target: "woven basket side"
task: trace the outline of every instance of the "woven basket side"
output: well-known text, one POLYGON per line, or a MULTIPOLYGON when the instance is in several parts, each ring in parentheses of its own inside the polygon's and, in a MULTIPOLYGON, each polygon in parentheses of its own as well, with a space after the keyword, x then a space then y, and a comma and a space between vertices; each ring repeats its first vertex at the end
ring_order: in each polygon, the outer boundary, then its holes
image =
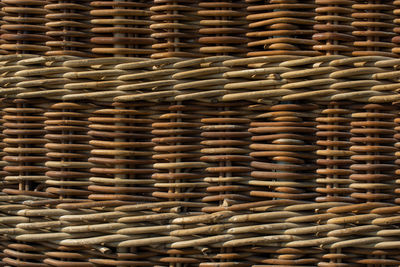
POLYGON ((93 56, 90 52, 91 46, 89 42, 89 38, 91 35, 90 30, 93 25, 89 22, 90 17, 89 13, 91 9, 89 5, 89 1, 87 0, 76 3, 76 1, 67 1, 51 0, 49 4, 45 5, 44 7, 48 12, 44 17, 49 20, 45 25, 51 29, 46 32, 47 36, 54 39, 46 42, 46 46, 50 47, 52 51, 48 51, 44 54, 51 56, 62 55, 66 55, 86 57, 93 56))
POLYGON ((353 43, 356 39, 351 33, 356 29, 351 24, 354 20, 350 15, 355 11, 351 8, 355 1, 334 1, 316 0, 315 4, 319 5, 315 9, 317 14, 314 18, 316 22, 314 28, 317 32, 311 37, 319 43, 313 46, 314 50, 320 51, 325 54, 339 54, 350 55, 353 50, 354 50, 353 43))
POLYGON ((103 56, 134 56, 147 57, 156 51, 150 48, 152 44, 156 43, 155 39, 150 36, 155 32, 150 27, 151 23, 150 17, 155 13, 149 10, 153 3, 152 1, 144 1, 91 1, 92 10, 90 12, 92 18, 91 22, 93 26, 92 32, 95 36, 90 41, 93 47, 91 52, 103 56))
POLYGON ((224 55, 233 55, 242 56, 249 50, 246 47, 249 39, 244 36, 248 32, 247 23, 245 19, 247 14, 246 10, 247 4, 243 1, 228 1, 224 2, 206 1, 200 1, 198 4, 201 9, 196 13, 203 18, 199 23, 201 27, 198 32, 200 36, 198 41, 202 46, 199 52, 209 55, 215 54, 224 55))
POLYGON ((151 57, 156 58, 181 57, 186 58, 192 58, 202 56, 199 52, 200 45, 197 40, 198 38, 199 22, 201 19, 197 13, 199 9, 197 5, 197 1, 191 0, 179 0, 173 1, 155 0, 153 6, 149 9, 155 14, 150 18, 153 22, 150 27, 150 28, 156 32, 150 35, 158 41, 151 47, 158 52, 153 53, 151 57))
POLYGON ((248 43, 248 47, 254 49, 254 52, 249 52, 246 56, 283 55, 293 55, 314 56, 321 53, 313 50, 313 46, 318 42, 312 39, 312 35, 316 32, 313 30, 315 11, 315 6, 314 1, 293 1, 289 0, 281 1, 261 1, 245 0, 249 5, 247 9, 249 15, 246 17, 250 31, 247 36, 254 39, 248 43))
POLYGON ((393 22, 394 16, 393 14, 394 6, 391 1, 365 1, 359 0, 354 3, 352 7, 354 11, 351 15, 354 20, 351 25, 356 28, 351 34, 359 39, 353 42, 355 50, 352 54, 354 56, 364 56, 377 55, 395 57, 396 55, 392 53, 391 49, 395 46, 390 40, 396 35, 393 31, 394 26, 393 22))
POLYGON ((14 1, 2 0, 3 5, 2 10, 6 14, 1 18, 5 23, 1 26, 2 30, 8 31, 0 36, 6 43, 1 44, 0 49, 19 54, 24 53, 42 54, 51 49, 44 43, 53 39, 46 35, 46 31, 50 30, 50 28, 44 25, 49 21, 44 16, 49 12, 43 7, 50 2, 46 1, 22 1, 14 1))

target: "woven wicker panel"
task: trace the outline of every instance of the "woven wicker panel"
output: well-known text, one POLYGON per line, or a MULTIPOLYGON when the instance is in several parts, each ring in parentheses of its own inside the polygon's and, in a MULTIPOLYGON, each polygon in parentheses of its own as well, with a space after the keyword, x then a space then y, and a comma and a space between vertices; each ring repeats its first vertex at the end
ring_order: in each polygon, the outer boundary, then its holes
POLYGON ((59 1, 3 0, 0 5, 0 54, 10 54, 0 56, 0 153, 2 157, 0 164, 0 234, 0 266, 89 266, 226 267, 241 266, 256 267, 313 266, 326 267, 399 266, 399 146, 399 102, 398 15, 398 1, 366 0, 297 1, 293 0, 246 1, 172 0, 59 1))
POLYGON ((248 248, 244 249, 244 251, 253 255, 251 258, 255 265, 251 265, 254 267, 279 266, 316 266, 319 260, 321 249, 307 249, 307 250, 295 248, 266 247, 262 248, 256 248, 248 248))
POLYGON ((350 184, 353 182, 349 177, 353 172, 349 166, 355 162, 350 157, 355 154, 348 149, 354 143, 350 141, 352 134, 348 131, 352 128, 350 124, 352 120, 351 115, 353 111, 350 107, 350 102, 330 102, 325 104, 320 116, 315 120, 319 123, 317 126, 318 132, 315 134, 318 138, 317 144, 321 147, 316 153, 319 157, 317 161, 319 168, 317 171, 320 177, 316 180, 319 186, 315 190, 322 195, 315 200, 319 202, 333 202, 346 202, 353 203, 357 200, 349 195, 355 190, 350 188, 350 184))
MULTIPOLYGON (((395 25, 394 29, 393 27, 393 31, 396 35, 398 34, 400 29, 398 26, 400 22, 399 17, 398 19, 399 11, 400 2, 396 0, 392 2, 395 8, 393 11, 394 17, 393 22, 395 25)), ((396 36, 394 36, 391 41, 396 45, 392 48, 392 52, 398 54, 399 52, 399 47, 398 49, 399 42, 399 38, 396 36)))
POLYGON ((312 56, 320 54, 311 48, 318 43, 311 38, 315 32, 313 28, 315 21, 311 18, 315 16, 315 6, 314 1, 271 0, 267 1, 255 0, 246 0, 249 6, 246 10, 250 13, 246 18, 249 22, 250 31, 246 36, 255 38, 247 45, 257 51, 247 53, 250 56, 273 55, 283 54, 286 55, 299 55, 312 56))
POLYGON ((248 40, 245 35, 248 30, 245 18, 246 14, 246 3, 239 1, 228 1, 224 2, 208 1, 200 1, 199 7, 203 9, 197 12, 202 19, 199 26, 203 26, 199 30, 200 37, 199 42, 202 46, 199 52, 206 54, 221 54, 244 55, 244 53, 248 51, 246 47, 248 40))
POLYGON ((26 55, 13 55, 1 56, 1 77, 2 77, 0 93, 2 96, 11 97, 15 97, 19 93, 24 91, 24 89, 16 85, 20 82, 26 81, 26 78, 20 76, 16 76, 15 73, 21 70, 27 69, 25 67, 16 63, 21 60, 31 58, 36 56, 30 55, 24 54, 26 55))
POLYGON ((93 9, 90 13, 94 18, 90 21, 94 26, 92 32, 97 36, 90 39, 94 47, 91 52, 103 55, 129 55, 144 56, 152 54, 155 50, 151 49, 151 45, 155 43, 155 39, 149 37, 154 31, 149 28, 152 22, 148 19, 155 13, 149 11, 152 2, 146 1, 92 1, 90 5, 93 9))
POLYGON ((50 266, 42 262, 45 257, 42 252, 45 248, 36 244, 23 244, 13 243, 8 245, 6 249, 3 250, 5 257, 2 261, 9 266, 19 266, 23 265, 28 266, 46 267, 50 266))
POLYGON ((150 27, 156 32, 150 36, 157 39, 157 43, 152 46, 152 48, 158 51, 152 55, 152 58, 181 57, 199 57, 200 55, 199 51, 200 45, 197 43, 199 26, 198 24, 201 19, 197 14, 198 8, 196 0, 154 0, 154 3, 150 10, 156 13, 150 19, 154 21, 150 27))
POLYGON ((92 266, 163 266, 158 264, 158 255, 163 254, 155 249, 148 249, 144 248, 143 250, 139 250, 130 252, 126 252, 112 253, 108 252, 106 257, 104 253, 98 252, 95 253, 91 252, 91 259, 89 260, 92 266))
POLYGON ((47 12, 44 6, 50 2, 47 1, 19 0, 1 0, 2 4, 5 5, 1 10, 7 14, 3 17, 4 23, 0 29, 8 31, 0 36, 0 37, 8 43, 1 44, 0 48, 8 51, 12 53, 34 53, 41 54, 51 49, 45 45, 45 42, 53 39, 45 35, 45 32, 50 29, 44 25, 49 21, 45 17, 47 12))
POLYGON ((351 54, 355 56, 379 55, 386 56, 395 56, 391 53, 391 49, 395 46, 391 42, 391 38, 395 36, 393 29, 394 26, 393 21, 394 18, 393 13, 394 7, 390 1, 367 1, 359 0, 351 7, 355 10, 351 15, 355 20, 351 25, 355 27, 355 30, 351 33, 360 39, 354 42, 353 44, 356 50, 351 54))
POLYGON ((199 116, 194 114, 200 109, 189 102, 187 105, 179 103, 171 105, 157 105, 154 109, 160 113, 160 114, 151 127, 155 128, 152 132, 156 137, 154 151, 158 153, 153 158, 159 161, 154 164, 154 168, 159 170, 153 177, 157 182, 156 187, 158 190, 152 195, 167 200, 185 201, 190 206, 201 202, 201 198, 207 195, 202 189, 207 185, 201 181, 204 176, 202 173, 202 168, 207 165, 200 161, 201 154, 198 151, 203 147, 200 143, 201 139, 199 135, 201 125, 199 116))
MULTIPOLYGON (((0 245, 0 254, 2 258, 5 258, 5 254, 3 253, 4 247, 5 249, 8 244, 8 242, 2 241, 0 245)), ((6 266, 6 263, 2 262, 0 262, 0 266, 6 266)))
POLYGON ((88 161, 88 156, 91 146, 88 144, 90 139, 87 133, 89 123, 87 119, 91 106, 83 104, 62 102, 51 105, 48 111, 44 114, 47 118, 45 122, 47 134, 44 136, 49 142, 45 145, 50 151, 46 154, 49 159, 45 165, 50 169, 45 174, 50 178, 45 182, 48 186, 47 191, 57 195, 61 198, 72 198, 78 201, 83 198, 84 200, 90 193, 88 187, 90 184, 89 178, 91 175, 88 169, 93 166, 88 161))
POLYGON ((133 62, 124 64, 120 64, 115 67, 119 70, 123 71, 128 75, 122 75, 117 78, 124 83, 116 88, 123 94, 114 98, 115 101, 128 102, 139 100, 143 100, 159 102, 163 99, 172 96, 179 94, 177 90, 173 90, 173 86, 176 82, 172 75, 177 72, 173 64, 180 60, 179 58, 168 58, 164 59, 159 59, 155 60, 143 59, 133 62), (134 73, 127 74, 132 71, 134 73))
POLYGON ((250 122, 250 118, 245 118, 251 114, 247 109, 248 102, 230 102, 232 103, 210 104, 203 104, 205 110, 200 113, 205 117, 201 120, 203 123, 201 136, 206 139, 201 142, 206 147, 201 150, 204 154, 200 159, 205 162, 211 165, 205 169, 209 175, 203 180, 209 184, 207 188, 208 196, 201 200, 208 205, 202 211, 209 212, 214 212, 226 209, 230 206, 235 204, 252 202, 255 199, 249 196, 251 188, 247 185, 251 169, 250 164, 252 157, 248 156, 249 150, 249 138, 252 134, 245 132, 250 122))
POLYGON ((10 174, 2 169, 7 165, 7 162, 2 158, 8 154, 2 150, 7 146, 5 142, 4 143, 4 138, 6 138, 6 134, 3 134, 3 131, 6 127, 2 125, 6 122, 5 121, 2 117, 6 114, 5 113, 4 109, 8 107, 13 106, 12 105, 11 101, 7 101, 6 99, 2 99, 1 102, 1 107, 2 111, 0 113, 1 118, 0 121, 0 126, 1 124, 0 130, 1 132, 0 137, 1 143, 0 141, 0 146, 1 162, 0 160, 1 170, 0 174, 1 180, 1 188, 14 188, 18 185, 18 181, 9 181, 11 182, 4 181, 4 177, 10 174))
POLYGON ((44 17, 50 21, 45 24, 52 29, 48 31, 47 30, 46 35, 54 39, 46 42, 46 46, 50 47, 51 51, 46 52, 46 55, 65 55, 80 56, 84 57, 91 56, 89 52, 91 45, 88 43, 90 35, 90 30, 92 26, 89 22, 89 13, 90 9, 88 0, 76 2, 77 1, 67 1, 51 0, 49 4, 43 7, 49 12, 44 17))
POLYGON ((45 192, 32 191, 38 186, 44 182, 47 178, 44 174, 47 169, 44 165, 47 159, 45 156, 47 150, 44 146, 46 142, 44 138, 45 130, 43 129, 45 117, 43 115, 45 101, 39 100, 31 100, 27 101, 23 99, 17 99, 13 101, 15 106, 4 109, 5 113, 3 117, 5 121, 4 126, 8 127, 2 131, 7 136, 4 140, 7 146, 3 150, 8 154, 3 159, 9 164, 3 169, 11 174, 5 177, 6 181, 19 181, 19 188, 15 191, 8 188, 3 190, 7 193, 16 194, 22 194, 44 196, 51 196, 45 192))
POLYGON ((356 153, 350 158, 356 162, 349 167, 356 173, 349 175, 355 182, 350 186, 356 190, 351 196, 360 201, 394 202, 393 186, 391 185, 395 180, 394 172, 396 168, 394 151, 398 150, 393 146, 396 141, 393 137, 395 124, 393 121, 395 116, 393 107, 388 107, 376 104, 370 104, 359 107, 355 106, 355 111, 352 115, 353 120, 351 132, 354 136, 350 139, 353 143, 349 150, 356 153), (384 184, 378 185, 384 181, 384 184))
POLYGON ((21 81, 15 84, 19 90, 15 96, 18 97, 27 99, 36 98, 42 98, 46 97, 50 99, 59 99, 69 91, 64 89, 64 86, 69 80, 63 77, 64 73, 71 71, 71 69, 63 66, 63 62, 75 57, 68 56, 38 57, 33 56, 33 57, 18 61, 17 63, 22 69, 16 72, 14 76, 21 77, 21 81))
POLYGON ((255 152, 249 154, 255 158, 251 165, 257 170, 251 174, 255 184, 257 184, 257 178, 261 178, 260 186, 263 186, 263 181, 270 189, 270 191, 256 190, 252 191, 252 195, 262 197, 268 199, 274 198, 295 200, 300 199, 309 199, 315 197, 313 179, 315 176, 313 173, 316 168, 315 161, 315 157, 311 156, 316 149, 314 136, 316 123, 313 121, 316 116, 313 112, 317 107, 312 105, 300 104, 283 104, 285 103, 272 106, 256 106, 255 108, 260 111, 259 120, 252 122, 249 131, 254 134, 253 142, 250 146, 255 152), (273 181, 278 178, 281 183, 273 181))
POLYGON ((73 101, 85 99, 91 99, 100 100, 104 99, 108 100, 123 93, 116 88, 120 85, 125 83, 115 78, 123 74, 127 74, 123 70, 115 69, 116 64, 137 61, 133 58, 123 58, 117 57, 113 58, 109 58, 89 59, 80 59, 65 61, 62 66, 69 68, 74 68, 69 72, 65 72, 63 77, 70 81, 64 85, 64 89, 68 89, 68 93, 64 94, 62 98, 65 101, 73 101))
POLYGON ((353 43, 357 38, 351 34, 356 29, 351 24, 354 20, 350 15, 355 11, 351 8, 355 1, 346 1, 340 0, 336 1, 318 0, 314 3, 318 5, 315 10, 318 13, 315 17, 317 24, 314 25, 314 29, 318 31, 311 37, 320 43, 313 46, 313 49, 326 54, 336 54, 336 53, 349 55, 354 50, 353 43))
MULTIPOLYGON (((396 112, 394 106, 383 104, 399 98, 393 92, 398 86, 397 60, 384 57, 361 57, 325 56, 309 58, 294 56, 284 62, 280 56, 243 59, 226 56, 218 56, 192 60, 117 58, 81 59, 58 57, 31 58, 27 54, 25 59, 5 56, 3 63, 19 78, 16 96, 28 97, 17 101, 40 109, 46 135, 48 177, 39 182, 27 182, 20 175, 17 181, 29 191, 6 189, 3 232, 12 234, 12 239, 32 244, 48 240, 62 246, 42 249, 54 252, 44 256, 34 256, 54 265, 72 263, 111 265, 116 264, 157 265, 182 263, 206 266, 249 266, 282 265, 299 266, 318 264, 324 266, 347 264, 395 264, 397 260, 392 250, 397 243, 391 236, 396 233, 397 207, 392 207, 396 197, 396 112), (67 175, 59 180, 57 174, 76 148, 89 149, 88 140, 93 147, 90 160, 72 160, 70 172, 83 171, 80 181, 67 175), (39 102, 37 97, 44 89, 53 104, 39 102), (351 247, 358 248, 354 258, 341 255, 351 247), (61 128, 78 127, 63 137, 58 135, 61 128), (64 137, 70 143, 67 150, 62 151, 64 137), (76 252, 82 246, 89 247, 91 252, 76 252), (315 104, 306 103, 307 98, 315 99, 315 104), (101 250, 108 250, 108 256, 102 256, 101 250), (76 102, 59 102, 60 98, 76 102), (256 90, 247 93, 249 85, 256 90), (24 191, 24 196, 12 195, 24 191), (63 59, 72 59, 61 65, 63 59), (383 103, 369 104, 364 101, 383 103), (90 177, 87 172, 92 165, 90 177), (41 189, 32 191, 38 185, 41 189)), ((4 119, 11 120, 9 116, 13 109, 5 109, 4 119)))
MULTIPOLYGON (((3 25, 7 23, 3 20, 3 18, 6 14, 7 13, 3 11, 3 7, 6 5, 4 3, 0 2, 1 11, 0 12, 0 18, 1 16, 0 25, 0 45, 8 43, 3 39, 2 35, 6 33, 8 32, 2 28, 3 25)), ((8 54, 8 51, 3 49, 0 49, 0 54, 5 55, 3 54, 8 54)))
POLYGON ((43 245, 46 246, 44 254, 45 258, 43 261, 48 266, 66 266, 64 267, 73 266, 92 267, 97 266, 87 261, 92 256, 93 252, 89 250, 84 247, 70 247, 60 246, 56 244, 48 242, 42 242, 43 245))
POLYGON ((121 103, 115 103, 111 106, 103 109, 99 109, 94 112, 93 116, 89 118, 91 131, 89 133, 92 138, 90 142, 93 146, 92 155, 89 160, 94 165, 90 172, 95 176, 90 179, 94 184, 88 187, 91 191, 90 199, 97 200, 115 200, 139 202, 148 202, 157 201, 150 196, 154 190, 153 186, 154 182, 150 178, 153 171, 152 165, 153 161, 148 159, 152 154, 151 148, 154 144, 150 141, 152 137, 150 127, 152 120, 147 117, 152 113, 145 111, 147 105, 137 105, 136 109, 131 105, 128 106, 121 103))

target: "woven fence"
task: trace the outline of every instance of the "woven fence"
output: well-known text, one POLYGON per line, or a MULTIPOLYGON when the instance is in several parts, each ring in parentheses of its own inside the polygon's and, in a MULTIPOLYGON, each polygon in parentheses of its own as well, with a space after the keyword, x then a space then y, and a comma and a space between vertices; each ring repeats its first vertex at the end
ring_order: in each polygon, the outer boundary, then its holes
POLYGON ((399 113, 400 93, 400 0, 220 0, 119 0, 110 1, 36 0, 0 0, 0 191, 0 266, 35 267, 91 267, 114 266, 192 267, 371 267, 400 266, 400 118, 399 113))

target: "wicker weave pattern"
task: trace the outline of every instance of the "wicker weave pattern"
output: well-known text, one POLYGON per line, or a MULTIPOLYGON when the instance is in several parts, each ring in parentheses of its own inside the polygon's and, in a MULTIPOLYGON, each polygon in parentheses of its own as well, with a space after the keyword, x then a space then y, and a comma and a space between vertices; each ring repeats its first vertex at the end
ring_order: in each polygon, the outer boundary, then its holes
POLYGON ((317 266, 322 267, 399 266, 399 164, 400 130, 397 106, 400 99, 398 45, 398 1, 366 0, 296 1, 289 0, 197 1, 193 0, 115 1, 63 1, 1 0, 0 41, 0 92, 1 101, 0 168, 0 234, 0 266, 73 266, 252 267, 317 266))
POLYGON ((94 25, 92 32, 98 36, 91 38, 91 43, 96 46, 92 50, 93 53, 101 54, 120 55, 139 55, 144 56, 155 52, 149 46, 155 43, 155 40, 149 36, 154 32, 149 27, 151 23, 148 18, 154 13, 149 11, 150 4, 145 1, 92 1, 90 6, 94 9, 89 13, 95 18, 90 22, 94 25))
POLYGON ((80 1, 80 3, 73 3, 77 1, 66 1, 52 0, 50 4, 43 6, 48 12, 45 17, 50 20, 45 25, 51 29, 46 32, 47 36, 54 38, 53 40, 46 42, 46 46, 52 47, 51 51, 46 52, 46 55, 66 55, 87 57, 92 55, 89 53, 90 44, 88 44, 90 33, 89 31, 92 26, 88 21, 90 8, 88 5, 88 1, 80 1))
POLYGON ((48 1, 18 0, 2 0, 3 7, 2 8, 2 12, 6 12, 4 18, 3 16, 4 24, 0 27, 7 32, 1 35, 1 39, 5 41, 6 43, 1 44, 0 48, 7 51, 15 53, 42 53, 50 50, 50 48, 45 45, 45 41, 49 41, 53 39, 44 34, 51 28, 46 27, 45 23, 49 21, 44 17, 48 13, 44 6, 49 3, 48 1))
MULTIPOLYGON (((175 58, 161 59, 113 58, 81 59, 61 57, 33 57, 26 55, 19 57, 4 56, 5 67, 19 79, 14 87, 2 89, 3 95, 20 97, 5 103, 3 119, 6 167, 4 200, 9 208, 2 222, 7 227, 2 230, 28 246, 50 240, 52 248, 45 246, 27 258, 42 264, 81 263, 88 266, 107 264, 140 264, 151 266, 158 263, 191 263, 206 266, 238 264, 242 266, 299 265, 340 266, 342 252, 351 247, 359 247, 356 259, 345 258, 347 262, 379 264, 398 263, 391 251, 398 242, 391 235, 397 231, 393 224, 397 219, 396 195, 397 115, 394 106, 385 104, 398 100, 396 60, 384 57, 362 57, 326 56, 307 58, 295 56, 285 62, 280 55, 245 59, 222 56, 185 60, 175 58), (49 104, 39 98, 42 89, 49 99, 73 101, 49 104), (380 257, 374 249, 387 251, 387 258, 380 257), (108 258, 97 253, 100 249, 108 249, 108 258), (154 250, 153 246, 170 248, 162 252, 154 250), (315 99, 315 104, 307 103, 305 99, 315 99), (257 90, 247 92, 248 85, 257 90), (152 258, 144 260, 141 253, 152 258), (269 254, 267 260, 259 255, 269 254), (82 246, 92 251, 80 250, 82 246)), ((18 246, 12 238, 4 251, 6 264, 22 258, 17 252, 30 249, 18 246)))

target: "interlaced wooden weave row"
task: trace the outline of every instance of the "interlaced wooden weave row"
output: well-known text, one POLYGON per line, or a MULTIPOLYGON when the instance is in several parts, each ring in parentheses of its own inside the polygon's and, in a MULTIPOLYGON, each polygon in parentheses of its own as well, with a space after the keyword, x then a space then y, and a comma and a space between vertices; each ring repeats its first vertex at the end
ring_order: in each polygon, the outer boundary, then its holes
POLYGON ((399 113, 400 93, 399 25, 400 2, 396 0, 239 0, 109 0, 101 1, 39 0, 0 0, 0 25, 0 266, 35 267, 64 267, 143 266, 166 267, 289 267, 371 267, 400 266, 400 120, 399 113))

